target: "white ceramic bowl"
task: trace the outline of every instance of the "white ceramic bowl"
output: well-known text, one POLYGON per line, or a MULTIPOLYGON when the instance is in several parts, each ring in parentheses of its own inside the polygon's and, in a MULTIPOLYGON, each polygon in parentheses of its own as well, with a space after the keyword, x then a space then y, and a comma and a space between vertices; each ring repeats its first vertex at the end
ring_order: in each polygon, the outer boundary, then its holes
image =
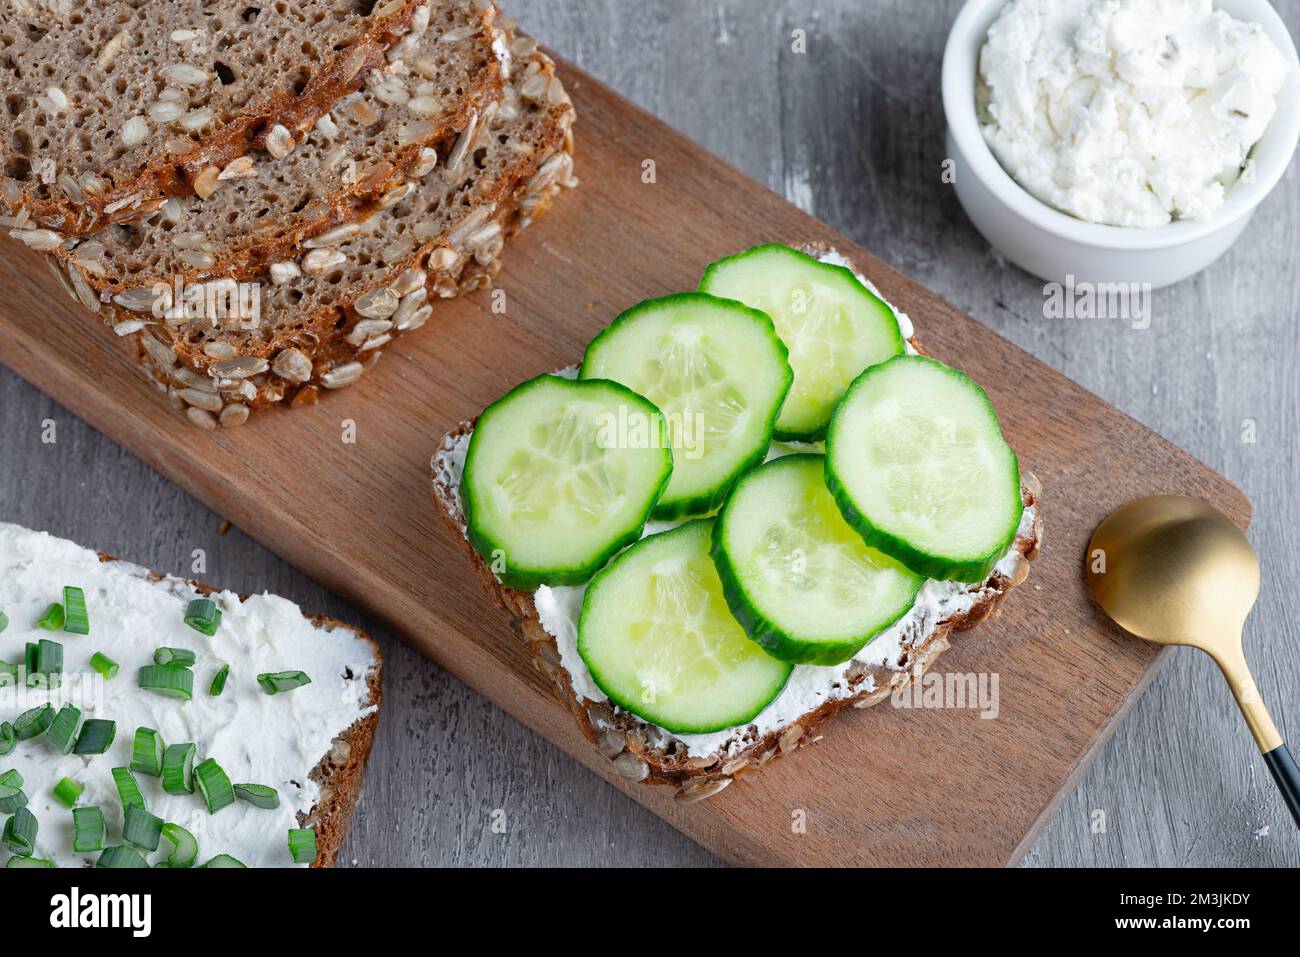
POLYGON ((1215 6, 1236 18, 1261 24, 1292 65, 1272 122, 1253 152, 1254 174, 1252 181, 1240 181, 1229 190, 1224 204, 1210 222, 1177 221, 1155 228, 1128 228, 1086 223, 1041 202, 1012 179, 986 145, 977 116, 975 92, 979 56, 989 28, 1008 0, 967 0, 951 31, 943 62, 942 89, 948 129, 948 156, 956 162, 956 189, 963 208, 984 237, 1008 259, 1043 279, 1062 282, 1070 275, 1078 281, 1150 283, 1153 288, 1172 284, 1197 273, 1223 254, 1243 233, 1255 209, 1282 177, 1300 141, 1300 60, 1289 32, 1267 0, 1216 0, 1215 6))

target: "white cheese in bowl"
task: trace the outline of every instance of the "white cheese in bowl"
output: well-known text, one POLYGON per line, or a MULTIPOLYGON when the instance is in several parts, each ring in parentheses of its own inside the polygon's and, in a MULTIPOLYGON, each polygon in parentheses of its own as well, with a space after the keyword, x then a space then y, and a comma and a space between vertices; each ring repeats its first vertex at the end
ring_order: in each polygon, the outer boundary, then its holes
POLYGON ((1289 65, 1260 25, 1237 21, 1207 0, 1010 0, 990 29, 980 57, 978 97, 985 139, 1003 167, 1036 198, 1084 221, 1127 227, 1157 227, 1176 219, 1209 220, 1215 215, 1273 117, 1289 65))

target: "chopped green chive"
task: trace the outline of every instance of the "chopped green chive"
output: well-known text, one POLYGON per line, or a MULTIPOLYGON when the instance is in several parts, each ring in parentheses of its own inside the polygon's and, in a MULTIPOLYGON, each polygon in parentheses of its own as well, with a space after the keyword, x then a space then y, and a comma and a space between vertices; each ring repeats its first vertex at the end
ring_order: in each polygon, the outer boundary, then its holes
POLYGON ((116 725, 114 721, 101 719, 88 719, 83 726, 74 747, 74 753, 80 755, 96 755, 105 753, 111 745, 115 737, 116 725))
POLYGON ((131 805, 125 808, 123 831, 123 840, 149 851, 157 851, 163 831, 164 821, 147 811, 143 806, 131 805))
POLYGON ((149 868, 148 862, 135 849, 124 845, 117 845, 104 850, 97 862, 96 867, 101 868, 149 868))
POLYGON ((73 850, 80 853, 103 850, 106 833, 106 825, 102 810, 96 806, 76 808, 72 810, 74 829, 73 850))
POLYGON ((64 704, 55 716, 46 735, 46 742, 58 753, 64 755, 70 754, 77 740, 79 727, 81 723, 81 711, 77 708, 70 704, 64 704))
POLYGON ((36 623, 37 627, 49 631, 58 631, 64 629, 65 619, 64 607, 58 603, 51 603, 36 623))
POLYGON ((193 673, 186 667, 179 665, 155 665, 140 667, 138 681, 139 687, 163 696, 184 700, 191 700, 193 691, 193 673))
POLYGON ((266 694, 272 695, 293 690, 311 683, 310 677, 302 671, 288 671, 276 673, 264 673, 257 676, 258 683, 266 694))
POLYGON ((39 868, 53 869, 57 866, 51 861, 46 859, 40 859, 33 857, 24 857, 14 856, 9 859, 5 866, 6 869, 39 868))
POLYGON ((14 722, 14 730, 17 740, 28 740, 46 732, 53 720, 55 712, 51 705, 45 704, 34 708, 20 715, 14 722))
POLYGON ((304 829, 290 828, 288 832, 288 841, 289 851, 295 864, 310 864, 316 860, 317 854, 316 833, 314 829, 304 829))
POLYGON ((38 828, 36 817, 25 807, 18 809, 7 821, 4 828, 2 842, 5 848, 15 855, 22 857, 29 857, 33 855, 38 828))
POLYGON ((7 629, 10 620, 5 612, 0 611, 0 633, 3 633, 7 629))
POLYGON ((14 751, 18 740, 13 725, 9 722, 4 722, 0 724, 0 756, 6 756, 14 751))
POLYGON ((28 799, 22 788, 24 784, 24 780, 17 770, 10 770, 0 775, 0 814, 11 814, 27 805, 28 799))
POLYGON ((28 802, 28 797, 22 789, 21 778, 17 784, 7 784, 0 781, 0 814, 12 814, 25 807, 28 802))
POLYGON ((19 671, 19 667, 6 661, 0 660, 0 676, 13 679, 13 682, 5 681, 0 681, 0 687, 16 683, 19 671))
POLYGON ((54 796, 68 808, 72 808, 84 791, 84 786, 64 776, 53 789, 54 796))
POLYGON ((143 810, 146 806, 143 795, 133 774, 129 768, 125 767, 113 768, 111 772, 119 794, 124 810, 136 805, 143 810))
POLYGON ((113 679, 118 673, 120 668, 119 664, 101 653, 97 652, 92 655, 90 662, 92 668, 106 679, 113 679))
POLYGON ((90 625, 87 612, 84 593, 81 588, 73 586, 64 586, 64 593, 65 621, 63 628, 65 632, 87 636, 90 632, 90 625))
POLYGON ((31 688, 42 682, 38 672, 38 657, 39 645, 34 642, 26 642, 24 656, 24 665, 26 673, 26 685, 31 688))
POLYGON ((196 660, 196 653, 191 650, 168 647, 160 647, 155 651, 154 660, 157 665, 177 665, 188 667, 195 665, 196 660))
POLYGON ((214 677, 210 687, 209 695, 213 697, 219 697, 223 692, 230 673, 230 665, 225 663, 218 671, 214 677))
POLYGON ((45 676, 45 687, 60 687, 63 670, 63 645, 56 641, 41 639, 37 646, 35 673, 45 676))
POLYGON ((137 729, 133 743, 133 749, 130 770, 156 777, 162 776, 164 744, 160 734, 156 730, 142 727, 137 729))
POLYGON ((220 625, 222 614, 220 609, 212 599, 197 599, 189 602, 184 619, 185 623, 195 630, 209 637, 215 634, 220 625))
POLYGON ((232 856, 225 854, 218 854, 202 866, 204 868, 241 868, 246 869, 246 865, 232 856))
POLYGON ((165 791, 171 794, 188 794, 194 792, 193 770, 197 747, 192 743, 170 745, 165 749, 163 761, 162 784, 165 791))
POLYGON ((214 759, 209 758, 196 767, 194 773, 195 782, 210 814, 214 814, 225 807, 235 802, 235 794, 228 776, 214 759))
POLYGON ((275 788, 258 784, 235 784, 234 788, 235 796, 261 809, 276 809, 280 804, 278 792, 275 788))
POLYGON ((157 866, 175 868, 188 868, 193 866, 198 854, 198 842, 191 832, 181 826, 171 823, 163 824, 161 834, 174 846, 171 854, 157 866))

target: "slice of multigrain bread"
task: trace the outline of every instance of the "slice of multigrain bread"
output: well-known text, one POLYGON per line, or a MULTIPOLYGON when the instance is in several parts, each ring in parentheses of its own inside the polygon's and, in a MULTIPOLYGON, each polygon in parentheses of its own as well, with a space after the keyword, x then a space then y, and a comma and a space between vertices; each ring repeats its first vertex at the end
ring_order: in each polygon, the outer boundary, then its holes
MULTIPOLYGON (((231 774, 263 774, 259 782, 278 788, 284 812, 265 818, 316 829, 318 854, 314 867, 333 867, 358 801, 382 706, 382 654, 366 633, 328 617, 303 615, 292 603, 264 595, 251 599, 196 582, 158 573, 54 537, 0 521, 0 591, 11 619, 6 639, 15 643, 54 579, 84 586, 95 650, 106 650, 127 672, 133 668, 135 644, 139 643, 139 664, 151 662, 154 645, 168 643, 199 649, 210 641, 178 624, 190 600, 207 596, 223 608, 226 627, 248 607, 266 635, 248 641, 283 642, 288 627, 305 628, 306 641, 291 665, 310 674, 315 697, 297 699, 291 720, 266 725, 263 739, 247 738, 223 726, 207 726, 190 709, 176 726, 193 738, 201 756, 224 760, 231 774), (277 765, 290 779, 273 780, 264 755, 283 746, 276 737, 306 735, 290 754, 301 754, 301 770, 277 765), (153 621, 152 644, 139 641, 137 624, 142 620, 153 621), (109 601, 130 610, 118 615, 107 611, 109 601), (151 592, 151 603, 142 604, 135 590, 151 592), (309 732, 302 725, 315 719, 322 726, 309 732), (299 775, 313 783, 308 791, 299 775), (323 668, 339 666, 338 674, 323 668)), ((265 827, 260 815, 235 825, 231 835, 256 842, 252 847, 225 846, 205 839, 202 806, 160 795, 158 800, 173 801, 177 822, 196 830, 202 861, 222 852, 273 865, 289 865, 285 834, 265 827)), ((251 662, 273 663, 264 650, 248 649, 248 668, 235 661, 221 697, 208 696, 206 683, 220 662, 198 655, 194 707, 216 711, 227 701, 226 719, 254 702, 277 703, 257 690, 251 662)), ((103 802, 112 834, 116 793, 109 770, 130 757, 134 729, 119 722, 112 753, 79 769, 77 779, 86 789, 86 803, 103 802)), ((122 719, 122 705, 114 694, 147 695, 134 687, 134 677, 121 674, 102 691, 102 717, 122 719)), ((46 749, 30 748, 0 761, 8 766, 27 758, 41 772, 58 759, 46 749)), ((90 653, 67 646, 64 691, 72 696, 82 665, 76 655, 90 653)), ((44 794, 32 790, 32 808, 37 817, 67 815, 44 794)), ((167 737, 169 709, 163 704, 157 728, 167 737)), ((59 831, 52 818, 42 830, 51 842, 59 831)), ((49 855, 67 850, 46 841, 40 849, 49 855)), ((25 775, 35 784, 41 777, 25 775)))
MULTIPOLYGON (((571 610, 565 621, 544 625, 535 594, 505 587, 469 543, 459 493, 464 457, 475 424, 468 421, 446 436, 433 459, 433 496, 438 509, 485 586, 507 613, 531 652, 534 667, 552 682, 584 735, 628 780, 673 785, 678 801, 691 802, 714 796, 736 779, 756 772, 774 758, 820 739, 821 724, 847 708, 870 708, 921 679, 957 633, 971 628, 995 614, 1004 595, 1025 581, 1042 539, 1041 488, 1032 473, 1022 473, 1022 497, 1026 512, 1012 547, 985 581, 975 584, 929 583, 911 612, 866 647, 859 657, 834 668, 798 665, 786 689, 751 725, 712 735, 678 737, 612 705, 596 687, 576 650, 576 628, 572 625, 583 589, 544 590, 549 606, 571 610)), ((808 250, 823 253, 831 251, 825 246, 808 250)))
POLYGON ((344 96, 358 89, 372 69, 400 51, 409 33, 430 15, 430 3, 488 8, 488 0, 301 0, 291 3, 251 0, 13 0, 0 11, 0 54, 6 109, 0 112, 0 133, 4 146, 0 196, 28 230, 23 239, 35 247, 94 232, 108 223, 135 220, 156 210, 168 196, 188 195, 201 188, 211 170, 223 171, 242 156, 265 148, 276 152, 306 132, 344 96))
MULTIPOLYGON (((394 340, 428 322, 435 302, 484 287, 498 274, 505 240, 531 223, 562 189, 577 186, 573 173, 573 107, 549 57, 530 40, 510 34, 511 47, 527 54, 516 63, 501 102, 454 152, 396 202, 326 245, 299 251, 300 258, 273 263, 250 275, 260 290, 261 318, 254 328, 160 319, 113 304, 101 308, 117 332, 134 342, 139 360, 175 408, 200 428, 239 426, 252 411, 283 403, 295 406, 314 404, 323 392, 352 386, 394 340)), ((79 298, 63 271, 55 269, 74 298, 79 298)))
POLYGON ((409 179, 417 181, 454 153, 458 139, 471 138, 486 110, 498 107, 512 54, 505 33, 495 25, 496 8, 480 11, 457 5, 437 5, 431 15, 418 17, 407 37, 383 66, 366 72, 364 88, 345 97, 297 143, 289 141, 276 151, 242 157, 224 170, 211 169, 197 196, 169 198, 157 211, 136 222, 111 226, 81 241, 73 238, 55 249, 86 306, 95 310, 115 299, 126 307, 152 307, 158 298, 154 286, 191 285, 226 277, 244 278, 266 264, 293 256, 301 244, 326 245, 332 233, 399 201, 409 179))

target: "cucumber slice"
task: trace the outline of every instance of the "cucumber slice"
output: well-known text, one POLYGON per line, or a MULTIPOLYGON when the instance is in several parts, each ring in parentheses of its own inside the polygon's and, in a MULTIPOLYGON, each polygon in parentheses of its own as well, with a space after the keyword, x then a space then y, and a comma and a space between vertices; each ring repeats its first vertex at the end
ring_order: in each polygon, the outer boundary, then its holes
POLYGON ((1004 441, 995 410, 982 389, 962 373, 928 358, 906 355, 871 368, 854 382, 832 420, 827 440, 826 481, 845 518, 870 545, 891 556, 915 572, 933 579, 978 582, 986 577, 1013 542, 1023 512, 1018 461, 1004 441))
POLYGON ((656 519, 668 520, 710 513, 720 506, 736 477, 764 460, 773 435, 773 425, 794 377, 770 317, 742 305, 698 293, 685 293, 643 303, 622 314, 588 345, 580 378, 604 378, 620 382, 651 400, 663 411, 672 441, 674 464, 673 476, 653 515, 656 519))
POLYGON ((864 286, 848 268, 825 263, 784 245, 762 245, 710 265, 701 281, 700 291, 742 302, 767 313, 775 323, 778 334, 787 346, 795 380, 776 424, 776 437, 786 441, 817 441, 824 438, 833 410, 852 381, 866 368, 904 352, 905 346, 897 318, 885 303, 864 286))
POLYGON ((595 578, 585 595, 578 628, 578 650, 600 689, 622 708, 675 734, 708 733, 747 724, 778 696, 789 679, 793 666, 772 657, 746 636, 728 609, 717 572, 709 553, 713 521, 699 520, 647 538, 623 553, 595 578))
POLYGON ((727 501, 715 526, 712 552, 731 611, 751 638, 778 659, 802 664, 835 665, 850 659, 867 643, 903 616, 912 606, 925 580, 875 549, 870 549, 844 520, 825 484, 824 455, 800 454, 779 458, 741 477, 727 501))
POLYGON ((672 456, 661 413, 652 403, 617 383, 601 381, 577 382, 548 374, 524 383, 490 406, 482 415, 469 442, 460 496, 471 543, 505 584, 520 589, 585 582, 620 549, 637 540, 672 471, 672 456))

